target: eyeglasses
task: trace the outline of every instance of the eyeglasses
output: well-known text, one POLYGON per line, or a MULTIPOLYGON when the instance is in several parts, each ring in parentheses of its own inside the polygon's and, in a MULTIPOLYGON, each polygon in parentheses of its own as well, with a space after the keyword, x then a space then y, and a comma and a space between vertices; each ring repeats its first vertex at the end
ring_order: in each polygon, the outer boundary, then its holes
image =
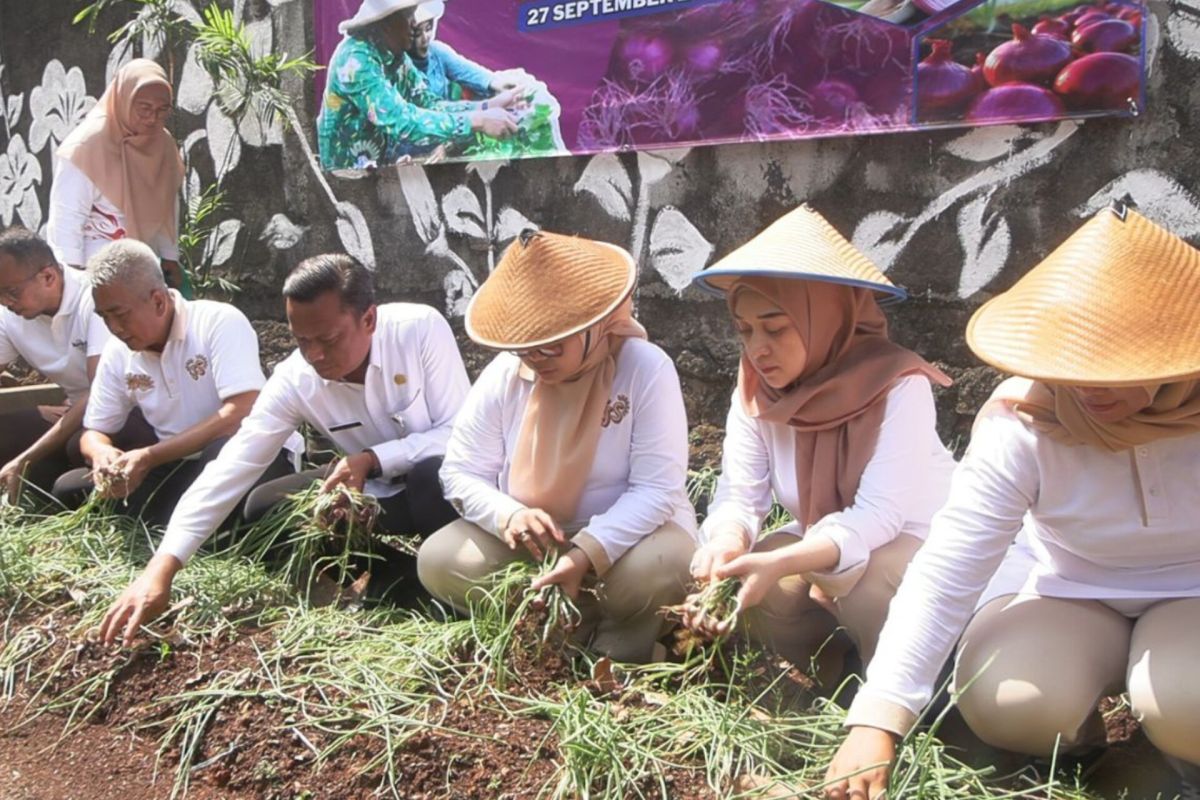
POLYGON ((544 358, 554 358, 562 355, 564 350, 562 343, 552 345, 524 350, 516 350, 512 352, 520 358, 526 358, 534 354, 544 358))
POLYGON ((156 107, 148 103, 134 103, 133 108, 134 114, 141 119, 146 120, 152 119, 166 121, 172 116, 173 111, 173 107, 169 105, 156 107))

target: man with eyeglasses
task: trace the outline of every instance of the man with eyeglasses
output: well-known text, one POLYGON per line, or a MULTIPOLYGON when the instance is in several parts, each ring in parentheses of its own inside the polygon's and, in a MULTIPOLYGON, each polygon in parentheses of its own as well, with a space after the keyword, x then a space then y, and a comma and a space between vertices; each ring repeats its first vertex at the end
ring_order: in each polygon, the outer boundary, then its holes
POLYGON ((0 492, 15 502, 24 481, 48 492, 56 477, 72 466, 82 464, 76 435, 80 430, 97 361, 110 335, 95 311, 86 276, 75 270, 65 269, 57 262, 50 246, 34 233, 16 225, 0 233, 0 337, 0 365, 8 365, 20 358, 65 392, 66 407, 47 407, 9 412, 0 416, 0 492))

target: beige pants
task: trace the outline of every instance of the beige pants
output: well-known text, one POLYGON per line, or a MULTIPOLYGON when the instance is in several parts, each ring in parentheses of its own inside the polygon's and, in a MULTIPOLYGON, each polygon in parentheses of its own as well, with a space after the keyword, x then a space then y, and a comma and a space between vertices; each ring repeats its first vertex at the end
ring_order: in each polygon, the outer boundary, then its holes
POLYGON ((1133 620, 1098 601, 1010 595, 992 600, 977 613, 964 633, 956 664, 955 685, 964 689, 959 704, 964 718, 976 735, 992 746, 1032 755, 1049 756, 1061 735, 1061 750, 1104 744, 1104 727, 1096 706, 1102 697, 1127 689, 1135 715, 1140 719, 1148 737, 1164 754, 1200 765, 1200 694, 1191 671, 1200 661, 1200 598, 1161 601, 1133 620))
MULTIPOLYGON (((912 536, 902 535, 873 552, 865 572, 851 591, 833 601, 833 614, 810 598, 811 584, 799 575, 787 576, 769 591, 760 605, 747 611, 745 625, 748 637, 803 668, 810 668, 820 683, 827 685, 838 679, 848 643, 836 633, 842 627, 859 651, 864 667, 873 655, 889 604, 911 559, 923 542, 912 536)), ((787 532, 767 536, 754 546, 756 552, 770 551, 793 544, 798 538, 787 532)))
MULTIPOLYGON (((690 581, 689 564, 696 546, 690 534, 671 521, 641 540, 613 564, 603 579, 592 583, 595 593, 583 592, 578 603, 584 622, 577 634, 593 649, 620 661, 643 662, 650 660, 656 640, 666 627, 660 608, 682 602, 690 581)), ((463 613, 468 610, 467 596, 471 589, 485 582, 490 574, 519 559, 531 559, 526 551, 512 551, 497 537, 461 519, 438 530, 421 545, 417 561, 418 577, 429 593, 463 613)))

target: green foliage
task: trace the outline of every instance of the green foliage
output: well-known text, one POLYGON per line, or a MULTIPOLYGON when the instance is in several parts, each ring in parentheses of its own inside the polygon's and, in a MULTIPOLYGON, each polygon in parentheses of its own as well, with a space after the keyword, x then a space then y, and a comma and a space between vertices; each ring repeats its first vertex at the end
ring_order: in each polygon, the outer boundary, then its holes
POLYGON ((554 136, 554 127, 551 119, 552 107, 546 103, 540 103, 533 106, 532 111, 521 118, 516 134, 506 139, 499 139, 476 132, 474 143, 465 148, 463 155, 470 158, 496 160, 518 158, 557 152, 554 136))
POLYGON ((227 277, 214 271, 210 254, 206 252, 207 243, 217 227, 217 218, 226 205, 226 192, 215 183, 204 187, 198 196, 191 198, 184 204, 179 229, 180 266, 185 270, 197 295, 201 297, 216 293, 231 295, 240 292, 240 287, 227 277))

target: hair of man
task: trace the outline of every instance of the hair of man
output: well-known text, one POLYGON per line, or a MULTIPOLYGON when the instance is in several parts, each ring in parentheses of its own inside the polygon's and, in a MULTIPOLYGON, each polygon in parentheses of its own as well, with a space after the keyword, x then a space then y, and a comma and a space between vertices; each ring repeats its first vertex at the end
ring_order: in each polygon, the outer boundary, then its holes
POLYGON ((20 225, 15 225, 0 231, 0 255, 6 255, 20 266, 23 278, 27 278, 45 267, 61 268, 50 245, 35 233, 20 225))
POLYGON ((87 269, 93 288, 105 288, 119 284, 147 293, 156 290, 166 291, 167 287, 159 258, 149 246, 137 240, 127 238, 115 241, 105 246, 88 261, 87 269))
POLYGON ((282 294, 285 299, 301 303, 312 302, 327 292, 336 292, 342 305, 360 315, 366 313, 375 303, 375 294, 372 273, 355 258, 347 254, 338 253, 317 255, 300 262, 285 279, 282 294))

